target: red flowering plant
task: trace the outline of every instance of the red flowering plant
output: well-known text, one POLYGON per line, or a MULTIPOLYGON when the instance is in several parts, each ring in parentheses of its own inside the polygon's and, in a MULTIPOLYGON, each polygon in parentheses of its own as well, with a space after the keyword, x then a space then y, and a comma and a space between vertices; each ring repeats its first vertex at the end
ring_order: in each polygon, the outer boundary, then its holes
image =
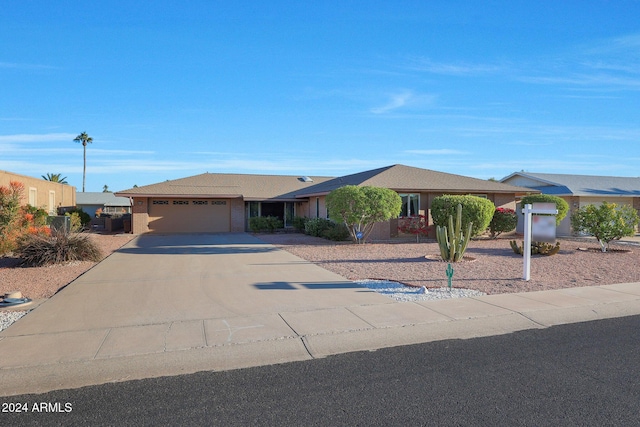
POLYGON ((50 228, 46 224, 46 219, 47 215, 45 211, 27 205, 21 208, 22 216, 21 225, 24 233, 35 235, 44 235, 49 236, 51 232, 50 228))
POLYGON ((414 215, 416 216, 402 217, 399 218, 399 223, 398 228, 399 232, 406 234, 413 234, 416 236, 416 240, 419 244, 420 239, 420 235, 425 237, 428 235, 430 228, 427 217, 424 215, 414 215))
POLYGON ((511 232, 516 228, 517 224, 517 214, 513 209, 507 208, 498 207, 496 208, 492 219, 489 225, 489 229, 491 238, 497 238, 501 233, 506 232, 511 232))

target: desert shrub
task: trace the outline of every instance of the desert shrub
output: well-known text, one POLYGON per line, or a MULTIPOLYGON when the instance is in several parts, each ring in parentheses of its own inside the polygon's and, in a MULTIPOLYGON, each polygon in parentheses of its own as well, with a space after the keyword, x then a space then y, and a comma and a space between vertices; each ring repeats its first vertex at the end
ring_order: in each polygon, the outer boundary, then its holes
POLYGON ((65 216, 69 216, 70 220, 70 231, 76 233, 82 231, 83 227, 82 221, 80 216, 78 212, 75 212, 71 213, 66 213, 65 216))
POLYGON ((43 226, 47 224, 48 213, 43 209, 31 206, 32 205, 26 205, 21 208, 22 213, 25 219, 30 218, 31 225, 36 226, 43 226))
POLYGON ((276 217, 270 216, 264 217, 254 217, 250 218, 249 222, 249 226, 252 232, 256 233, 259 232, 268 232, 273 233, 275 230, 283 227, 283 222, 276 217))
POLYGON ((69 214, 68 215, 70 216, 75 213, 77 213, 80 219, 82 227, 83 227, 90 223, 92 219, 90 215, 85 212, 81 209, 77 208, 75 208, 66 212, 65 215, 69 214))
POLYGON ((471 237, 477 236, 485 232, 490 223, 495 211, 495 205, 490 200, 480 197, 468 195, 442 195, 433 199, 431 206, 431 214, 435 225, 443 227, 448 225, 449 216, 456 217, 456 210, 458 204, 462 205, 462 230, 467 229, 469 222, 473 223, 471 237))
POLYGON ((546 194, 529 194, 531 195, 524 196, 521 200, 521 205, 524 209, 525 204, 542 203, 555 203, 558 214, 556 214, 556 225, 557 227, 560 223, 566 216, 569 210, 569 206, 567 202, 563 199, 557 196, 550 195, 546 194))
POLYGON ((17 238, 22 234, 21 228, 23 227, 22 221, 20 217, 20 204, 24 191, 24 185, 16 181, 11 181, 8 186, 0 186, 0 255, 14 250, 16 245, 17 238))
POLYGON ((305 234, 307 234, 316 237, 322 237, 322 234, 330 228, 334 223, 328 219, 320 218, 311 218, 306 221, 305 226, 305 234))
POLYGON ((610 241, 619 239, 626 236, 633 236, 639 220, 635 209, 628 205, 623 205, 619 206, 615 203, 611 203, 603 202, 600 206, 590 205, 585 206, 577 210, 571 217, 571 224, 575 231, 582 232, 592 235, 596 238, 601 246, 602 252, 606 252, 610 241))
POLYGON ((19 239, 16 254, 23 260, 23 264, 29 266, 43 266, 62 263, 72 261, 100 261, 102 253, 95 243, 89 236, 76 233, 71 233, 61 229, 53 229, 49 235, 43 234, 26 234, 19 239))
POLYGON ((496 208, 492 219, 489 225, 489 229, 491 238, 495 238, 504 232, 510 232, 516 229, 517 223, 517 216, 516 212, 512 209, 506 208, 496 208))
POLYGON ((419 242, 420 240, 420 236, 426 237, 430 230, 428 223, 428 218, 424 215, 418 215, 414 216, 404 217, 399 218, 398 225, 398 231, 402 233, 408 234, 412 234, 416 236, 416 241, 419 242))
POLYGON ((300 232, 304 232, 305 230, 305 225, 309 218, 305 217, 295 216, 292 221, 292 225, 296 230, 300 232))
POLYGON ((329 240, 336 241, 344 241, 349 239, 350 235, 349 231, 345 225, 332 222, 321 234, 321 238, 322 237, 329 240))

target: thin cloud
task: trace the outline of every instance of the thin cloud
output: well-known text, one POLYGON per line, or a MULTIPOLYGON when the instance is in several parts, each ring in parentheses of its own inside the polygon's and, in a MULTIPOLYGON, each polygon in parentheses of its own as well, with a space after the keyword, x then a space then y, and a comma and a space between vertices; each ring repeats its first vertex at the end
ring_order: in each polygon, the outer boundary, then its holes
POLYGON ((491 74, 502 73, 507 68, 503 65, 480 64, 460 63, 450 63, 438 62, 425 58, 412 58, 409 64, 404 67, 414 71, 426 72, 435 74, 459 76, 466 75, 491 74))
POLYGON ((40 64, 32 64, 18 63, 4 62, 0 62, 0 68, 11 69, 58 69, 58 67, 40 64))
POLYGON ((24 134, 4 135, 0 135, 0 142, 18 143, 33 142, 43 142, 66 141, 72 141, 78 135, 69 133, 50 133, 46 134, 24 134))
POLYGON ((398 94, 392 95, 389 102, 383 106, 371 109, 370 111, 375 114, 382 114, 402 107, 406 105, 408 101, 412 98, 413 94, 407 91, 398 94))
POLYGON ((465 151, 449 149, 428 149, 426 150, 406 150, 402 153, 412 154, 433 155, 466 155, 471 153, 465 151))
POLYGON ((436 98, 436 95, 426 94, 416 94, 413 92, 408 90, 397 93, 391 95, 389 101, 383 106, 370 109, 370 112, 376 114, 383 114, 407 107, 418 107, 432 104, 436 98))

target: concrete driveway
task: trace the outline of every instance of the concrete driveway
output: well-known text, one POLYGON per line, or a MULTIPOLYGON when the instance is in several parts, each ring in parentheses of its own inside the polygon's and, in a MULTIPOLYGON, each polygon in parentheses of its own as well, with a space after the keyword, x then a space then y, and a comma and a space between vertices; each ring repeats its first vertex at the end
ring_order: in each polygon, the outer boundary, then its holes
POLYGON ((640 285, 629 284, 525 294, 499 295, 458 300, 399 303, 356 284, 245 233, 199 235, 142 235, 133 240, 0 334, 0 395, 38 392, 121 380, 305 360, 351 351, 365 350, 451 338, 486 336, 564 323, 640 313, 640 285))

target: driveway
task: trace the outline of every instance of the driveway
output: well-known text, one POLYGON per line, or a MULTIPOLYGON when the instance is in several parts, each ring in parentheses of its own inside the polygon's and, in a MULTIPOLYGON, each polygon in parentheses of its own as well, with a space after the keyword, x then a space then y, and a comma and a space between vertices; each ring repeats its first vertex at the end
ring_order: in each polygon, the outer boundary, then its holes
POLYGON ((228 234, 182 235, 141 235, 80 277, 20 322, 10 328, 12 334, 37 334, 207 319, 215 319, 293 311, 304 311, 353 305, 389 303, 388 299, 277 248, 245 233, 228 234))

